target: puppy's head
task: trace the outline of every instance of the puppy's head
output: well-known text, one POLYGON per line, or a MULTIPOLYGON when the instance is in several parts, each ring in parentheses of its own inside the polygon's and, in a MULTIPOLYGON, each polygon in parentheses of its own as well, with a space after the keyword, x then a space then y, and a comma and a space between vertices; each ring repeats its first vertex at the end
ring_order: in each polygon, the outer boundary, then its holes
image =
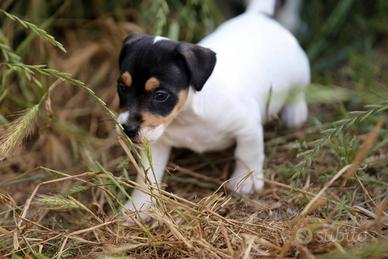
POLYGON ((118 81, 118 93, 122 112, 117 119, 122 125, 126 134, 135 142, 140 142, 145 139, 151 142, 155 141, 161 136, 168 125, 182 110, 187 98, 189 87, 193 87, 196 91, 200 91, 212 72, 216 62, 216 54, 209 49, 183 42, 177 42, 146 35, 130 33, 124 41, 119 60, 120 74, 118 81))

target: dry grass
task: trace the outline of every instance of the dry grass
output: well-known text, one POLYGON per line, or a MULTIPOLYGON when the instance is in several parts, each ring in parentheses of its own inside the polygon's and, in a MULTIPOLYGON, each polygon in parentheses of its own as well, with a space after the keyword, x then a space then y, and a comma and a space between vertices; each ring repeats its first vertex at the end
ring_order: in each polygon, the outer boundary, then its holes
MULTIPOLYGON (((48 93, 45 102, 45 115, 40 116, 36 123, 38 127, 22 146, 0 163, 0 256, 17 258, 92 258, 96 257, 115 258, 185 257, 198 258, 235 258, 314 257, 331 252, 322 258, 372 258, 388 256, 387 174, 388 166, 387 126, 372 118, 355 129, 329 141, 307 167, 301 172, 295 166, 305 158, 296 156, 303 149, 315 148, 310 142, 322 137, 320 129, 331 126, 319 124, 319 120, 332 121, 340 117, 340 112, 332 110, 340 104, 313 103, 310 122, 299 131, 286 131, 275 122, 267 127, 266 142, 267 159, 265 167, 266 189, 255 196, 246 197, 231 193, 221 187, 233 167, 233 150, 200 155, 184 150, 174 150, 161 196, 156 196, 159 208, 149 212, 153 222, 146 224, 139 222, 129 227, 121 223, 118 211, 128 195, 125 191, 137 187, 133 181, 138 165, 121 147, 110 119, 86 94, 63 82, 48 93)), ((138 29, 137 25, 105 19, 89 22, 87 30, 99 29, 102 36, 95 40, 82 28, 65 30, 62 41, 68 54, 64 55, 45 43, 51 66, 83 81, 114 110, 118 106, 115 89, 117 56, 121 41, 126 32, 138 29)), ((354 85, 353 81, 344 76, 353 64, 349 63, 333 73, 337 85, 354 85)), ((377 70, 376 82, 386 91, 387 83, 378 78, 384 74, 386 50, 382 48, 377 70)), ((43 44, 34 40, 33 46, 43 44)))

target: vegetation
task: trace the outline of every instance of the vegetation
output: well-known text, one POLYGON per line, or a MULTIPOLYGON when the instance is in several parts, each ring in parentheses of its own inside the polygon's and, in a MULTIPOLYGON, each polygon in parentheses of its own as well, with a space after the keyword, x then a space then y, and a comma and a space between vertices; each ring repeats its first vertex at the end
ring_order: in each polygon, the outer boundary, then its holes
POLYGON ((162 195, 156 197, 160 209, 151 212, 153 223, 124 226, 120 220, 118 211, 129 195, 131 188, 139 188, 133 180, 141 165, 136 151, 125 136, 115 132, 115 112, 118 104, 115 84, 118 74, 116 67, 121 41, 129 31, 143 31, 195 42, 214 29, 224 18, 218 6, 220 1, 179 0, 85 1, 3 0, 0 6, 0 256, 16 258, 70 258, 103 256, 107 258, 158 257, 210 257, 233 258, 298 256, 332 258, 374 258, 387 256, 388 132, 386 127, 388 104, 387 43, 388 1, 321 0, 306 1, 301 12, 305 25, 298 36, 311 59, 313 70, 313 83, 309 89, 310 117, 306 126, 298 131, 285 130, 277 120, 266 127, 266 189, 261 193, 246 198, 219 188, 234 164, 232 150, 202 155, 182 150, 174 150, 162 195))

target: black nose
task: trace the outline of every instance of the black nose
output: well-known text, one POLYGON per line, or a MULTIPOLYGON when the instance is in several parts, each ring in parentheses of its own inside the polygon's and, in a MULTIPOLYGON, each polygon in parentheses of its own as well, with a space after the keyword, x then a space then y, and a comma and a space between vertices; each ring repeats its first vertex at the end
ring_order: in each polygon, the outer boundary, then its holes
POLYGON ((132 139, 136 137, 138 133, 139 129, 139 125, 137 124, 122 124, 123 130, 124 128, 124 133, 130 138, 132 139))

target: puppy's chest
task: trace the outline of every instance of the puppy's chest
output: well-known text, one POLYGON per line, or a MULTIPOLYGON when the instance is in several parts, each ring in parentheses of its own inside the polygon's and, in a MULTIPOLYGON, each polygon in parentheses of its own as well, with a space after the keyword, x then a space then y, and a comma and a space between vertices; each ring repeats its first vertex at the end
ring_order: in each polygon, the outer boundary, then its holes
POLYGON ((187 148, 196 152, 201 153, 206 151, 210 151, 221 150, 226 148, 230 146, 234 143, 234 139, 232 135, 226 130, 219 127, 216 122, 212 121, 203 120, 197 119, 199 120, 182 120, 172 123, 167 129, 163 137, 163 141, 172 146, 182 148, 187 148))

